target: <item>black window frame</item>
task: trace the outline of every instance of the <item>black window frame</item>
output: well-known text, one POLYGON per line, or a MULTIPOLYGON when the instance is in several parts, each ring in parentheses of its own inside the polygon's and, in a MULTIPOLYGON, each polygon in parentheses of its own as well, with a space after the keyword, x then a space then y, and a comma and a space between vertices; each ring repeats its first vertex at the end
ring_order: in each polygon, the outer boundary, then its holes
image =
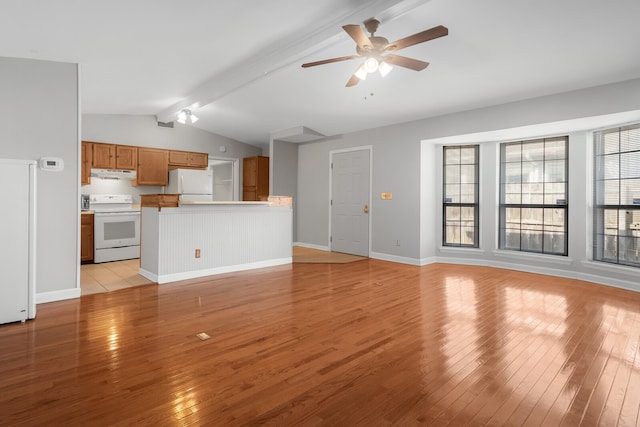
MULTIPOLYGON (((499 218, 499 236, 498 247, 502 250, 560 256, 568 256, 569 228, 569 136, 556 136, 552 137, 527 140, 506 142, 500 144, 499 218), (508 146, 520 145, 521 149, 520 158, 520 180, 517 184, 521 184, 520 197, 520 203, 506 203, 506 197, 506 171, 507 163, 515 164, 519 162, 506 162, 506 150, 508 146), (564 139, 564 181, 546 181, 546 171, 547 161, 563 160, 554 158, 546 159, 546 144, 558 141, 564 139), (561 234, 553 230, 546 230, 546 216, 548 212, 553 216, 553 210, 563 209, 563 226, 562 237, 563 247, 561 251, 546 248, 550 236, 552 248, 554 243, 553 237, 561 234), (520 209, 519 234, 514 232, 513 236, 518 235, 518 247, 511 243, 507 243, 507 229, 515 229, 507 227, 506 220, 507 209, 520 209), (542 197, 543 203, 523 203, 522 195, 527 194, 522 191, 522 183, 533 184, 542 184, 543 188, 542 197), (532 182, 523 180, 523 163, 533 163, 541 160, 543 169, 542 171, 543 181, 539 182, 532 182), (523 209, 542 209, 542 223, 538 225, 538 229, 524 227, 522 216, 523 209), (561 184, 564 183, 564 199, 556 199, 556 203, 545 202, 545 197, 553 192, 547 193, 546 188, 547 184, 561 184), (534 161, 528 160, 523 160, 524 147, 529 144, 538 144, 543 143, 542 158, 534 161), (540 250, 536 250, 529 247, 523 247, 523 235, 536 230, 540 236, 540 250)), ((541 193, 535 193, 538 197, 541 193)))
POLYGON ((629 224, 631 220, 621 220, 621 216, 640 216, 640 194, 633 193, 631 204, 622 202, 623 184, 633 180, 637 182, 640 178, 640 163, 632 165, 639 169, 634 176, 624 176, 623 155, 634 155, 640 158, 640 148, 626 150, 622 149, 622 133, 628 131, 637 131, 635 137, 640 139, 640 123, 625 126, 616 127, 594 132, 594 136, 593 223, 593 242, 592 259, 596 261, 636 268, 640 268, 640 261, 632 261, 620 255, 629 251, 629 243, 635 247, 636 259, 640 250, 640 224, 633 223, 629 224), (617 180, 617 189, 618 203, 612 203, 607 200, 606 190, 607 182, 611 182, 614 186, 617 180), (617 134, 618 138, 618 150, 607 152, 605 135, 617 134), (615 212, 616 223, 615 234, 606 231, 606 212, 615 212), (610 247, 609 252, 611 252, 611 244, 615 249, 615 256, 607 256, 606 248, 610 247), (621 223, 627 223, 628 228, 623 235, 620 229, 621 223), (615 160, 607 163, 607 158, 615 160), (614 155, 618 158, 616 163, 614 155), (613 238, 607 240, 608 236, 613 238), (625 245, 620 244, 627 241, 625 245))
MULTIPOLYGON (((471 144, 469 145, 459 145, 443 146, 442 157, 442 175, 443 179, 442 190, 442 245, 447 247, 479 248, 480 237, 479 216, 479 212, 480 208, 479 203, 479 144, 471 144), (461 186, 464 184, 474 184, 474 203, 458 201, 454 202, 452 197, 447 197, 447 166, 456 166, 474 166, 474 183, 463 183, 461 175, 458 183, 452 183, 448 185, 458 184, 461 186), (447 212, 448 208, 457 208, 461 210, 464 208, 473 208, 473 244, 447 242, 447 229, 453 226, 447 222, 447 212), (460 150, 474 148, 474 163, 459 163, 447 164, 447 150, 451 150, 456 149, 460 150)), ((460 236, 463 230, 463 222, 461 218, 458 224, 460 236)), ((460 189, 458 194, 462 194, 460 189)))

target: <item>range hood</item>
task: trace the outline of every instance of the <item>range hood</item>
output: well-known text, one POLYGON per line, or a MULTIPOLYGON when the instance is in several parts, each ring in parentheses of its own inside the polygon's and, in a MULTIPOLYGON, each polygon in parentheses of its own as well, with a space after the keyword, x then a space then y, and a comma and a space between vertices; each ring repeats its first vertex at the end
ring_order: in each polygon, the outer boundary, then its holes
POLYGON ((127 180, 131 180, 136 179, 136 170, 129 170, 107 169, 91 169, 91 177, 95 177, 104 179, 127 180))

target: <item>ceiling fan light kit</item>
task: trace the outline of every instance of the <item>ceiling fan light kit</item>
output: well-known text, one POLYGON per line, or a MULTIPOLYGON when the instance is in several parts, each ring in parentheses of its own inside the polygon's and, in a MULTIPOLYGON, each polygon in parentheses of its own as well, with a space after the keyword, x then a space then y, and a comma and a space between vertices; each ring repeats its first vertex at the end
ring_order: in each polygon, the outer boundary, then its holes
POLYGON ((394 65, 418 71, 425 69, 430 64, 427 62, 390 53, 411 46, 448 35, 448 29, 440 25, 398 40, 391 43, 386 38, 374 35, 380 23, 376 18, 365 21, 364 25, 370 36, 366 34, 360 25, 346 25, 341 28, 356 42, 356 49, 357 55, 346 56, 302 64, 303 68, 355 59, 364 58, 365 60, 357 69, 346 84, 347 87, 355 86, 360 80, 365 80, 367 74, 379 71, 383 78, 392 70, 394 65))

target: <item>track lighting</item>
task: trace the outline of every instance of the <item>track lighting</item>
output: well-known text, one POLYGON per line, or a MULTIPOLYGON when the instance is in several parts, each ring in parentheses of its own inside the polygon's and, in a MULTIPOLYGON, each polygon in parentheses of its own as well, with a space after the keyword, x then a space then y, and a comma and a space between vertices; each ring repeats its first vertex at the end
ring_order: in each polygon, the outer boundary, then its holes
POLYGON ((178 113, 178 117, 177 121, 182 124, 186 124, 188 121, 190 124, 194 124, 198 119, 198 117, 193 114, 192 114, 191 110, 187 109, 184 109, 178 113))

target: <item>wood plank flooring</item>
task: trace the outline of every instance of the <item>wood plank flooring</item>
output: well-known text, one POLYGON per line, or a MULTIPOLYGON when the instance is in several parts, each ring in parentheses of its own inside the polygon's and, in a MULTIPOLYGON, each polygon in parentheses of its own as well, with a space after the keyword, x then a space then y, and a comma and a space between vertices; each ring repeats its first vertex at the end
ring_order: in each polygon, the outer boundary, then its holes
POLYGON ((127 425, 198 426, 274 425, 281 426, 314 426, 515 425, 536 426, 573 425, 639 426, 640 388, 640 294, 578 281, 490 268, 440 264, 418 267, 375 260, 366 260, 345 264, 295 264, 161 285, 145 285, 58 302, 39 305, 36 320, 0 326, 0 426, 123 426, 127 425), (200 341, 195 334, 205 331, 212 338, 200 341))

